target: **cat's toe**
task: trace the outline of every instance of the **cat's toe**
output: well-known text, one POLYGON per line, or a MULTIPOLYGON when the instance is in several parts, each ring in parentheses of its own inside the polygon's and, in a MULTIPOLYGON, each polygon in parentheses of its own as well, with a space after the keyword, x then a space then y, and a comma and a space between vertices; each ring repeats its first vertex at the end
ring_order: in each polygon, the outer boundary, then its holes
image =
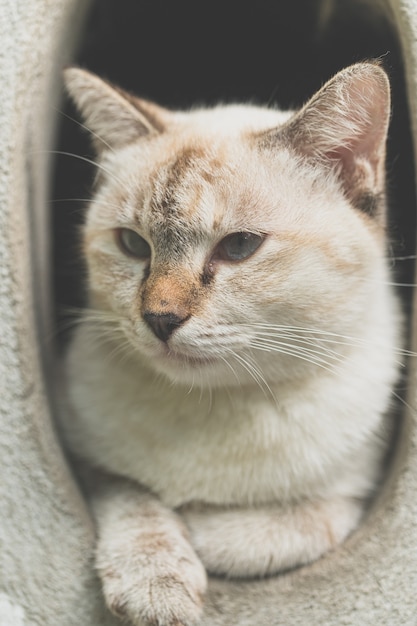
POLYGON ((156 579, 150 583, 145 593, 147 599, 143 598, 143 593, 121 592, 107 592, 107 603, 110 610, 114 615, 136 626, 193 626, 197 623, 202 611, 204 592, 191 586, 187 586, 175 576, 167 576, 156 579))
POLYGON ((172 559, 168 554, 163 564, 163 554, 160 561, 150 567, 143 563, 139 565, 136 571, 124 572, 118 576, 112 572, 110 576, 105 572, 101 572, 104 593, 107 605, 111 612, 121 619, 136 626, 193 626, 197 623, 202 611, 204 595, 207 583, 205 570, 197 558, 192 559, 188 558, 172 559))
POLYGON ((150 587, 150 593, 152 597, 152 602, 149 606, 145 617, 147 622, 153 625, 162 626, 191 626, 197 623, 202 611, 203 601, 203 592, 193 585, 185 584, 181 577, 173 575, 158 578, 150 587))

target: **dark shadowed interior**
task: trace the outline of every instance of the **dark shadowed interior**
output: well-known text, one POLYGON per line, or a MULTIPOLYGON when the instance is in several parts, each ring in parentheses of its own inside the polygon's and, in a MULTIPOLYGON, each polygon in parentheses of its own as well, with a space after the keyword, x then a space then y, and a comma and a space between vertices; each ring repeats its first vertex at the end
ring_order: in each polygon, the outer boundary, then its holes
MULTIPOLYGON (((388 188, 390 203, 390 227, 393 256, 404 257, 414 254, 415 206, 413 153, 401 55, 395 31, 387 14, 375 2, 360 0, 276 0, 249 2, 214 0, 205 3, 192 0, 141 0, 96 0, 92 6, 73 61, 134 92, 169 107, 187 107, 193 104, 235 101, 248 101, 285 107, 297 107, 338 70, 356 61, 378 57, 390 75, 393 89, 393 111, 388 154, 388 188)), ((58 330, 66 326, 69 308, 81 306, 83 301, 82 279, 83 271, 79 259, 77 232, 85 211, 85 202, 71 200, 88 198, 94 169, 85 162, 68 156, 56 158, 53 195, 54 251, 54 289, 58 330)), ((88 135, 73 121, 62 115, 57 150, 94 158, 88 135)), ((413 260, 395 262, 398 282, 413 283, 413 260)), ((66 102, 61 106, 66 115, 79 119, 71 105, 66 102)), ((406 287, 402 289, 406 308, 409 304, 411 289, 406 287)))

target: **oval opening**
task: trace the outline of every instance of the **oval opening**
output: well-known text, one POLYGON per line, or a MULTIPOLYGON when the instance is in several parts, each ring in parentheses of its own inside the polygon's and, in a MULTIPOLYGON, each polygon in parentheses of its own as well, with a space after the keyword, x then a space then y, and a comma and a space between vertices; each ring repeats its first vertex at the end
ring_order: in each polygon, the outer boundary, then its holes
MULTIPOLYGON (((96 0, 92 6, 73 62, 94 71, 128 90, 170 107, 186 107, 196 103, 243 101, 276 104, 284 109, 299 106, 326 80, 340 69, 356 61, 379 57, 390 75, 393 93, 393 110, 388 151, 388 170, 392 256, 402 258, 414 255, 416 230, 413 149, 401 51, 395 28, 386 9, 377 3, 360 0, 278 2, 244 3, 213 0, 209 3, 197 3, 192 0, 139 2, 135 0, 125 0, 123 6, 116 0, 96 0)), ((68 309, 82 306, 84 298, 82 284, 83 269, 77 252, 77 229, 83 218, 85 202, 70 200, 87 198, 94 171, 86 162, 62 156, 56 159, 53 195, 54 205, 54 286, 57 330, 67 327, 68 309)), ((94 158, 88 137, 76 123, 62 116, 57 150, 94 158)), ((400 283, 414 283, 414 259, 404 259, 394 264, 395 278, 400 283)), ((400 291, 408 321, 411 313, 411 288, 403 287, 400 291)), ((66 101, 62 109, 69 117, 80 119, 70 104, 66 101)), ((60 346, 65 345, 67 333, 61 332, 60 346)))

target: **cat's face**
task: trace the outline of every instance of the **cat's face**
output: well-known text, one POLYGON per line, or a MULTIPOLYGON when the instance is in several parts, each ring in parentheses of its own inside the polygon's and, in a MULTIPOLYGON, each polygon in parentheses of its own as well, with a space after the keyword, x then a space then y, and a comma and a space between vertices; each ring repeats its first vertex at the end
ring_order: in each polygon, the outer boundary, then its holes
MULTIPOLYGON (((264 384, 299 378, 315 370, 337 366, 337 354, 349 347, 340 344, 340 336, 357 336, 374 299, 373 285, 383 278, 384 249, 381 207, 374 198, 384 190, 382 173, 386 120, 379 134, 363 114, 350 111, 352 124, 356 114, 362 125, 349 145, 330 128, 327 139, 317 121, 309 119, 312 107, 322 115, 333 94, 320 96, 296 116, 250 107, 224 107, 177 115, 137 100, 137 120, 131 102, 99 80, 79 70, 73 70, 72 93, 83 94, 89 106, 81 105, 90 126, 95 114, 100 120, 92 129, 108 143, 100 159, 100 184, 89 208, 84 233, 84 249, 88 263, 91 306, 109 312, 131 347, 153 368, 179 383, 205 385, 264 384), (127 129, 120 127, 118 135, 100 111, 106 96, 127 129), (136 123, 137 135, 121 142, 122 133, 131 132, 136 123)), ((381 69, 363 64, 370 90, 380 98, 375 105, 387 114, 389 106, 380 104, 385 83, 381 69)), ((365 81, 361 74, 349 82, 361 88, 361 103, 365 81)))

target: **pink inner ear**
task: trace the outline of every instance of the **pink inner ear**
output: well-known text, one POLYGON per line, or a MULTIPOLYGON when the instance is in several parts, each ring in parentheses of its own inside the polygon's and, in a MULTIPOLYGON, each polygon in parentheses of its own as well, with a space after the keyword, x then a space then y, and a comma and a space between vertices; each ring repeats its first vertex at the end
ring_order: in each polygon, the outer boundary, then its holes
POLYGON ((385 155, 385 147, 387 135, 390 110, 390 98, 388 81, 384 73, 378 67, 370 66, 371 71, 362 76, 351 76, 344 86, 341 99, 345 109, 339 113, 337 107, 334 119, 335 124, 341 121, 341 133, 345 122, 347 134, 342 138, 341 149, 337 148, 335 152, 340 155, 341 160, 349 162, 353 159, 347 153, 351 153, 354 159, 367 160, 371 167, 378 170, 382 161, 384 165, 385 155), (344 119, 340 120, 341 113, 344 119))
POLYGON ((335 166, 349 196, 358 195, 352 186, 360 185, 362 193, 365 189, 373 193, 380 192, 383 185, 385 158, 385 148, 390 109, 389 85, 385 73, 377 66, 367 63, 355 65, 340 72, 320 90, 289 124, 287 136, 299 152, 335 166))
POLYGON ((386 142, 390 112, 390 95, 388 79, 385 73, 379 66, 368 63, 361 63, 341 71, 331 80, 282 128, 265 134, 260 138, 263 145, 271 149, 284 143, 313 162, 327 165, 334 170, 342 186, 344 192, 354 206, 360 208, 365 205, 374 207, 368 213, 378 217, 382 224, 385 210, 383 200, 385 188, 385 160, 386 142))
POLYGON ((352 172, 359 164, 362 168, 364 163, 368 164, 369 173, 373 172, 374 182, 369 181, 371 188, 375 185, 377 185, 385 164, 385 132, 380 133, 376 131, 373 123, 367 128, 361 129, 362 133, 350 138, 343 137, 343 143, 339 146, 323 152, 323 159, 339 164, 340 171, 352 172))
POLYGON ((367 151, 367 146, 362 146, 360 141, 356 142, 352 141, 349 146, 349 142, 346 142, 339 147, 323 152, 322 158, 327 161, 333 162, 338 169, 350 171, 355 168, 357 162, 368 162, 372 168, 374 167, 373 163, 375 159, 371 157, 373 152, 367 151))
POLYGON ((336 148, 332 150, 326 151, 323 155, 325 159, 330 161, 339 162, 343 165, 347 165, 352 163, 354 159, 354 149, 344 146, 339 147, 341 148, 336 148))
POLYGON ((64 70, 65 82, 69 93, 83 117, 86 128, 91 131, 93 142, 98 153, 106 148, 111 150, 121 148, 142 138, 150 133, 160 132, 169 113, 160 107, 149 102, 135 98, 126 92, 109 84, 90 72, 74 67, 64 70))

